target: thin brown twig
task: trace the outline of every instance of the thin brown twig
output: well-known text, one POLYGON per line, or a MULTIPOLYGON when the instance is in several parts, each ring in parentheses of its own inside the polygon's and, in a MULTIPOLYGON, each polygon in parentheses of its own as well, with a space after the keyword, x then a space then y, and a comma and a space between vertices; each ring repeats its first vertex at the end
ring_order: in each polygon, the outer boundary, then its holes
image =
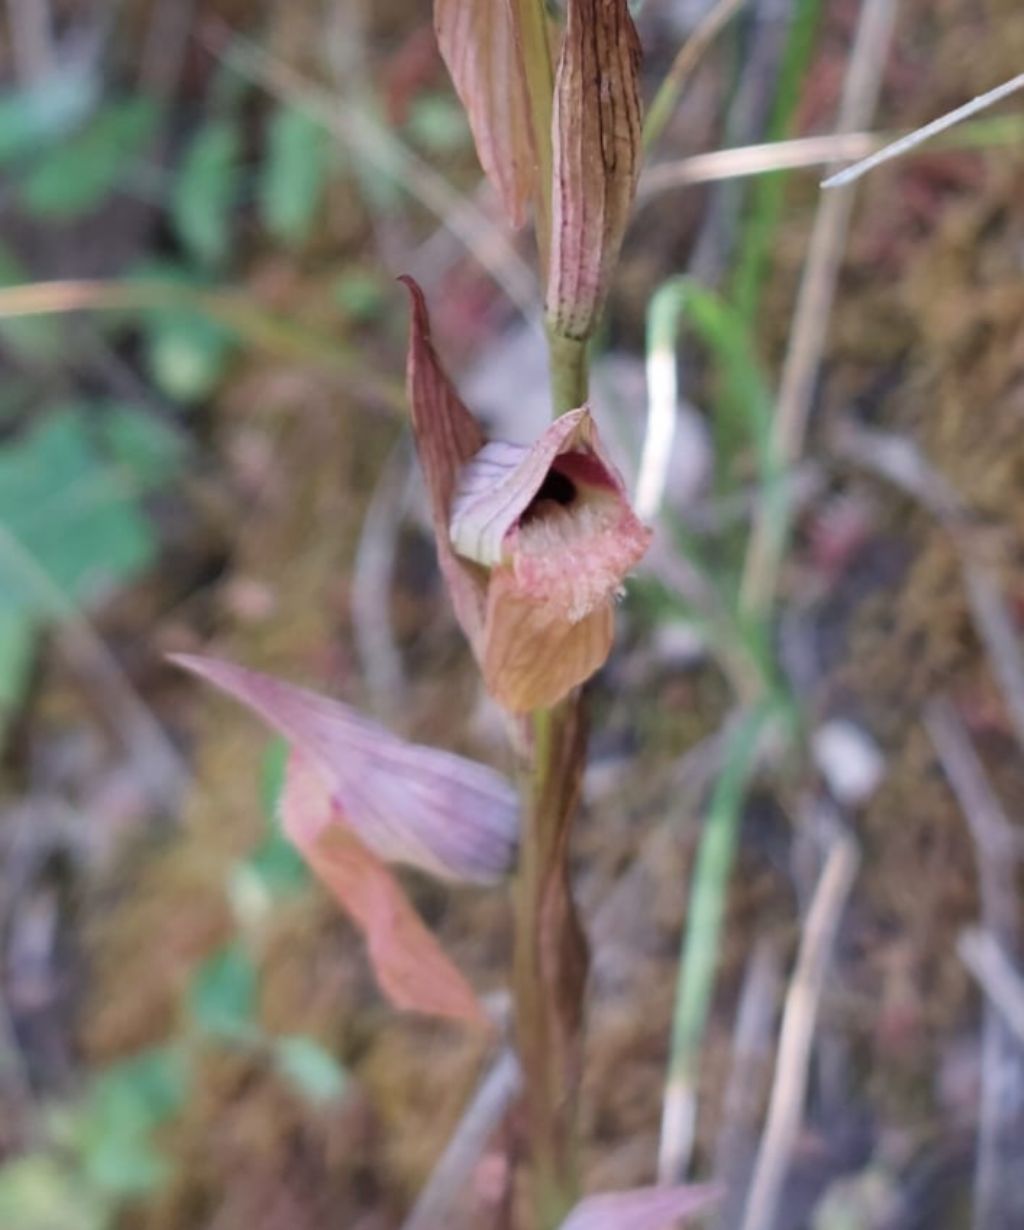
POLYGON ((785 1000, 777 1061, 766 1123, 740 1230, 771 1230, 802 1118, 815 1025, 838 925, 859 866, 859 852, 852 837, 839 830, 833 839, 813 895, 802 932, 795 970, 785 1000))
MULTIPOLYGON (((820 368, 842 258, 851 219, 854 197, 849 187, 823 197, 816 213, 781 379, 776 413, 772 425, 771 449, 778 465, 786 469, 801 456, 816 379, 820 368)), ((877 103, 897 6, 895 0, 864 0, 845 80, 837 124, 838 133, 856 133, 868 128, 877 103)), ((747 613, 760 614, 771 606, 787 537, 788 516, 777 517, 773 500, 764 499, 750 537, 741 590, 741 606, 747 613)))
POLYGON ((643 139, 648 150, 659 138, 677 105, 680 97, 693 72, 718 35, 743 6, 746 0, 716 0, 680 47, 651 104, 644 127, 643 139))

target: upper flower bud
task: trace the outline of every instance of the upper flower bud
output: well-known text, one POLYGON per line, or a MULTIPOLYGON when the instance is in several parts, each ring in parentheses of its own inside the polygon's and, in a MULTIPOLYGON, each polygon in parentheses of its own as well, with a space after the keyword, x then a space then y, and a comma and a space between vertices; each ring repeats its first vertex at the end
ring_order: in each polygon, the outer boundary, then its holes
POLYGON ((597 322, 631 212, 640 166, 643 142, 639 82, 640 44, 625 0, 568 0, 565 32, 556 74, 552 132, 553 150, 552 235, 546 301, 548 324, 555 334, 581 341, 589 337, 597 322))

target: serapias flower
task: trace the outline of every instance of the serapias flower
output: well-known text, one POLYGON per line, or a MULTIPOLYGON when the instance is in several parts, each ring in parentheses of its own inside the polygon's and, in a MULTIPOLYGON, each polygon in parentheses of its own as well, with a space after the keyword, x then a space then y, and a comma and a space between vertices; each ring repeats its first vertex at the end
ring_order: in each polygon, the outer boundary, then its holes
POLYGON ((605 451, 587 405, 558 418, 531 447, 483 440, 481 431, 447 379, 431 344, 425 302, 416 284, 407 279, 414 307, 407 378, 414 428, 431 503, 440 560, 457 615, 483 671, 486 686, 498 702, 514 713, 553 705, 600 667, 609 655, 613 634, 613 604, 626 574, 643 556, 652 535, 631 510, 621 477, 605 451))
POLYGON ((442 750, 408 743, 338 702, 232 663, 191 655, 173 655, 170 659, 241 702, 286 739, 292 750, 281 806, 284 830, 364 933, 381 987, 396 1006, 480 1021, 485 1017, 472 990, 444 954, 385 865, 388 861, 414 866, 449 881, 494 884, 512 869, 518 841, 518 800, 508 781, 491 769, 442 750))

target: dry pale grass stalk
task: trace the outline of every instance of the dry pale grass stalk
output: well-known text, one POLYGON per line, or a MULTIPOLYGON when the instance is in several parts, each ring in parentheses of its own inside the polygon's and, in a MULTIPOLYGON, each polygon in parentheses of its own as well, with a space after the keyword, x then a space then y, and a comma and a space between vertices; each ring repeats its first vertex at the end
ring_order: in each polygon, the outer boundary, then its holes
MULTIPOLYGON (((825 345, 830 315, 853 208, 853 193, 846 189, 823 198, 816 214, 785 359, 772 434, 772 451, 783 469, 792 465, 802 453, 808 418, 825 345)), ((864 0, 845 81, 837 125, 839 134, 861 132, 869 126, 879 93, 897 7, 894 0, 864 0)), ((753 527, 743 578, 740 604, 749 612, 762 612, 771 604, 786 540, 786 518, 773 517, 767 499, 753 527)))
POLYGON ((648 148, 656 142, 667 124, 693 72, 718 35, 743 6, 746 0, 716 0, 680 47, 649 108, 643 131, 644 143, 648 148))
POLYGON ((959 955, 991 1002, 999 1012, 1007 1026, 1013 1031, 1019 1045, 1024 1047, 1024 980, 994 935, 982 928, 968 928, 959 936, 957 948, 959 955))
POLYGON ((805 137, 721 149, 656 164, 642 174, 638 187, 638 206, 669 190, 732 179, 768 174, 780 171, 818 167, 876 149, 883 138, 866 132, 854 132, 805 137))
POLYGON ((1024 72, 1008 81, 904 136, 867 157, 862 161, 827 178, 820 186, 824 189, 834 189, 848 185, 879 165, 903 155, 930 139, 965 121, 1024 88, 1024 72))
POLYGON ((783 1185, 802 1120, 815 1025, 838 926, 859 865, 859 851, 852 837, 840 830, 833 839, 812 898, 801 937, 795 970, 786 995, 775 1074, 764 1133, 758 1155, 741 1230, 772 1230, 783 1185))
MULTIPOLYGON (((930 700, 924 715, 925 726, 973 837, 977 859, 982 919, 986 932, 1006 951, 1014 951, 1019 943, 1020 914, 1016 876, 1018 867, 1016 833, 992 788, 989 779, 955 709, 947 697, 930 700)), ((1019 1181, 1019 1132, 1024 1111, 1020 1091, 1024 1070, 1024 1054, 991 1000, 985 1006, 982 1034, 981 1087, 973 1201, 974 1225, 991 1230, 1007 1230, 1020 1225, 1024 1211, 1019 1181)))
POLYGON ((435 1168, 403 1225, 402 1230, 431 1230, 451 1224, 452 1210, 465 1191, 490 1138, 501 1122, 521 1088, 521 1072, 515 1055, 509 1048, 501 1051, 479 1085, 435 1168))

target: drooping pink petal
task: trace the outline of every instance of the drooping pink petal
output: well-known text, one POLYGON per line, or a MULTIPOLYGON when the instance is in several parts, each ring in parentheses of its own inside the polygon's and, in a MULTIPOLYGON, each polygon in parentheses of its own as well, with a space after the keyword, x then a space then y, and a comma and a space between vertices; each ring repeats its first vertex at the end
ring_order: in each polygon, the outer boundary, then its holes
POLYGON ((642 153, 642 127, 639 82, 640 46, 626 0, 568 0, 566 25, 556 77, 553 125, 554 165, 551 250, 546 298, 548 322, 557 334, 580 340, 590 337, 600 312, 632 208, 642 153))
POLYGON ((508 0, 435 0, 434 19, 439 48, 468 116, 481 166, 498 194, 511 226, 518 228, 525 219, 526 207, 536 186, 537 168, 532 138, 528 103, 516 43, 512 7, 508 0))
POLYGON ((449 521, 459 473, 464 465, 484 447, 483 433, 448 379, 431 344, 429 319, 422 291, 412 278, 401 278, 409 291, 412 305, 412 319, 407 364, 407 386, 417 450, 429 495, 440 569, 445 580, 457 618, 475 653, 479 656, 483 626, 486 578, 482 570, 454 553, 449 537, 449 521))
POLYGON ((477 996, 421 920, 401 886, 380 859, 364 845, 348 825, 319 769, 299 752, 291 752, 279 805, 283 827, 309 864, 365 936, 369 957, 381 990, 396 1009, 448 1017, 478 1025, 488 1022, 477 996))
POLYGON ((703 1213, 721 1197, 721 1190, 713 1185, 691 1185, 675 1187, 644 1188, 592 1196, 583 1200, 562 1224, 559 1230, 668 1230, 681 1219, 703 1213))
POLYGON ((459 882, 494 883, 511 870, 518 834, 518 802, 509 782, 491 769, 442 750, 406 742, 342 704, 277 679, 224 661, 189 655, 172 655, 172 660, 228 693, 263 719, 319 770, 347 821, 365 844, 381 858, 414 866, 442 878, 459 882))

